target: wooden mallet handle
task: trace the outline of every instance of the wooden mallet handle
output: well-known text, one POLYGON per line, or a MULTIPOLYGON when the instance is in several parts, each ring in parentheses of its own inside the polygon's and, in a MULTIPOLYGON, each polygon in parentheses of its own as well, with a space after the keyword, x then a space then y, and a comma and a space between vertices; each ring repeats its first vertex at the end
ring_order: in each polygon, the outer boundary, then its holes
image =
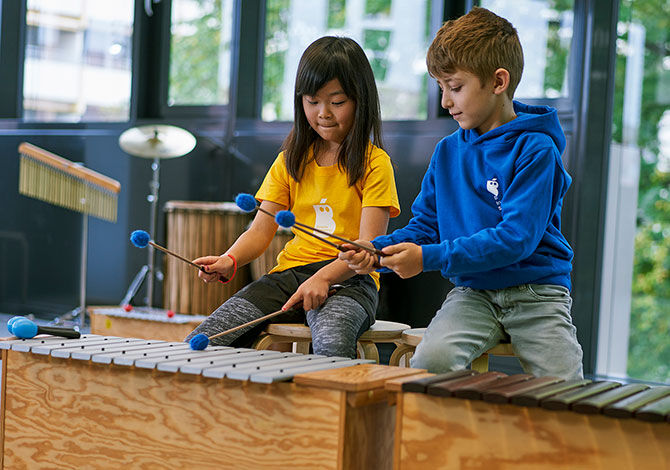
MULTIPOLYGON (((148 243, 153 247, 165 253, 173 256, 189 264, 203 272, 207 274, 212 274, 205 270, 204 266, 198 265, 176 253, 173 252, 161 246, 150 240, 148 243)), ((219 275, 219 282, 226 282, 229 280, 224 277, 219 275)))
MULTIPOLYGON (((366 246, 339 236, 311 226, 295 221, 294 226, 315 231, 322 234, 352 245, 369 252, 378 256, 386 256, 382 251, 375 248, 371 248, 366 246)), ((336 247, 341 251, 348 251, 340 245, 335 244, 313 234, 317 238, 336 247)), ((275 215, 257 205, 258 210, 274 218, 275 215)), ((301 230, 305 233, 310 233, 306 230, 301 230)))
MULTIPOLYGON (((251 326, 279 315, 287 312, 291 309, 284 311, 286 310, 279 310, 271 313, 264 316, 224 331, 213 335, 208 337, 208 341, 231 333, 239 330, 246 327, 251 326)), ((328 292, 328 296, 330 296, 336 292, 338 285, 333 288, 328 292)))

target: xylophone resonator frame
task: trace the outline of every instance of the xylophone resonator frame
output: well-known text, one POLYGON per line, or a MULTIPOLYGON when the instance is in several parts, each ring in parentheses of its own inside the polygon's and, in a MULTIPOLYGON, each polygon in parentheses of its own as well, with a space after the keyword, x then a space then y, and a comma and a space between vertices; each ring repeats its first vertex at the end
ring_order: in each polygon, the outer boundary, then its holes
POLYGON ((650 412, 643 416, 644 410, 656 408, 659 403, 665 411, 670 397, 670 387, 649 387, 644 384, 621 385, 615 382, 567 381, 549 377, 539 378, 524 374, 508 376, 499 372, 475 373, 471 371, 461 371, 437 376, 430 376, 416 380, 411 377, 386 382, 386 389, 393 392, 396 405, 396 418, 394 470, 428 469, 467 469, 532 470, 543 469, 582 470, 603 469, 611 470, 658 469, 670 468, 670 416, 663 410, 660 415, 650 412), (647 405, 640 405, 642 395, 655 399, 647 405), (643 419, 631 418, 637 412, 643 419), (630 412, 636 400, 635 413, 630 412))
MULTIPOLYGON (((53 468, 66 469, 99 468, 256 468, 336 468, 391 468, 394 414, 383 387, 385 380, 418 372, 411 369, 392 368, 348 360, 353 366, 294 375, 293 380, 267 383, 221 378, 232 370, 225 354, 248 358, 253 355, 275 361, 274 372, 279 355, 291 362, 306 355, 216 347, 203 351, 190 351, 187 344, 85 335, 77 342, 52 337, 0 342, 2 350, 2 468, 53 468), (187 359, 177 357, 185 351, 187 359)), ((275 374, 270 380, 284 380, 290 377, 275 374)), ((236 373, 244 372, 244 361, 236 373)))

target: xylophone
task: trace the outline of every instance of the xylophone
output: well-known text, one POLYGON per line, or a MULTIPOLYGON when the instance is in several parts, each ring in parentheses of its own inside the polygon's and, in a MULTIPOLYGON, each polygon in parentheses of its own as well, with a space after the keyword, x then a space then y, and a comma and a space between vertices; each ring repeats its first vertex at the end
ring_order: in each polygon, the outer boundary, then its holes
POLYGON ((386 389, 395 392, 396 414, 395 469, 457 468, 478 469, 661 469, 670 467, 670 387, 639 384, 624 385, 611 381, 574 380, 568 381, 550 377, 536 377, 526 374, 508 376, 499 372, 478 373, 467 370, 414 379, 410 378, 387 382, 386 389))
POLYGON ((91 333, 100 335, 119 336, 129 336, 146 339, 157 339, 169 341, 181 341, 208 317, 204 315, 193 315, 175 314, 170 317, 167 310, 153 307, 135 307, 129 312, 118 306, 92 306, 87 308, 91 321, 91 333))
POLYGON ((251 468, 338 469, 391 468, 394 412, 388 402, 384 381, 421 372, 417 370, 366 364, 371 361, 214 346, 204 351, 192 351, 187 343, 83 334, 79 340, 43 336, 27 340, 0 340, 2 356, 2 468, 54 468, 65 469, 98 468, 251 468))

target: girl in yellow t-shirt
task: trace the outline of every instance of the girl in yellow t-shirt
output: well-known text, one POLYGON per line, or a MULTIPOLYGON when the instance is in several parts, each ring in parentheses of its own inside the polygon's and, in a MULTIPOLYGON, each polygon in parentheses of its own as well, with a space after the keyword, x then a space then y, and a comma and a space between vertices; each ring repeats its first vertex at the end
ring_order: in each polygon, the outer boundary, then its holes
MULTIPOLYGON (((287 209, 292 211, 298 221, 345 238, 369 240, 386 233, 389 218, 399 215, 399 206, 390 157, 381 148, 381 121, 378 95, 372 70, 363 51, 354 40, 342 37, 322 37, 311 44, 304 52, 298 66, 294 97, 294 125, 256 195, 262 208, 272 213, 287 209)), ((270 273, 246 286, 214 311, 186 340, 199 333, 209 336, 258 318, 281 308, 305 318, 311 329, 314 353, 332 356, 355 357, 357 338, 373 324, 378 298, 379 274, 357 275, 342 261, 338 260, 335 248, 299 231, 294 231, 295 237, 285 245, 270 273)), ((269 245, 278 227, 273 218, 259 211, 250 226, 223 255, 197 258, 194 263, 204 266, 210 274, 198 272, 205 282, 215 281, 220 276, 231 278, 237 268, 260 256, 269 245)), ((264 325, 255 325, 212 340, 215 345, 248 345, 264 325)))

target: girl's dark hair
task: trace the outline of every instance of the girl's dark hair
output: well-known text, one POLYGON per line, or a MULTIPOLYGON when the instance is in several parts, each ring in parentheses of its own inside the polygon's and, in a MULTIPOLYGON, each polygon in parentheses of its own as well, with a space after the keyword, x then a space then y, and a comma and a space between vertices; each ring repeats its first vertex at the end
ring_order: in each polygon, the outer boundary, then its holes
POLYGON ((364 51, 354 40, 344 37, 327 36, 316 40, 304 51, 299 63, 296 77, 294 97, 294 125, 282 145, 288 173, 297 181, 301 179, 306 163, 306 157, 310 146, 314 145, 314 155, 318 154, 320 137, 310 126, 303 109, 302 96, 314 96, 325 84, 334 79, 338 80, 347 96, 355 102, 355 115, 352 128, 342 143, 338 157, 338 166, 347 173, 349 186, 353 185, 363 177, 369 160, 368 146, 371 136, 375 145, 383 149, 381 134, 381 115, 378 94, 373 73, 364 51))

